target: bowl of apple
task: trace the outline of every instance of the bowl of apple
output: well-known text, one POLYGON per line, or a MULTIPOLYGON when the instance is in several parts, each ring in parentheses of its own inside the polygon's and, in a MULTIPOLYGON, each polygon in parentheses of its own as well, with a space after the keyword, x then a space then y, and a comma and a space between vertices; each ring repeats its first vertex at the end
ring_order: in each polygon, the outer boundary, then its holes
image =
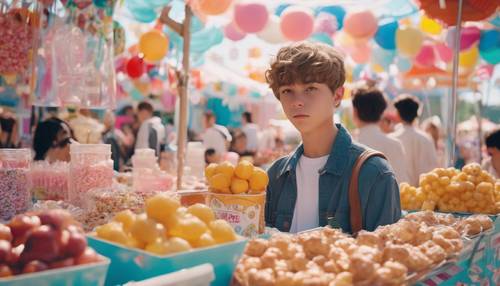
POLYGON ((68 212, 60 209, 54 209, 41 212, 32 212, 15 216, 12 220, 5 224, 0 224, 0 286, 7 285, 11 286, 26 285, 103 285, 105 280, 110 261, 97 253, 87 245, 87 240, 84 232, 80 226, 71 216, 68 212))

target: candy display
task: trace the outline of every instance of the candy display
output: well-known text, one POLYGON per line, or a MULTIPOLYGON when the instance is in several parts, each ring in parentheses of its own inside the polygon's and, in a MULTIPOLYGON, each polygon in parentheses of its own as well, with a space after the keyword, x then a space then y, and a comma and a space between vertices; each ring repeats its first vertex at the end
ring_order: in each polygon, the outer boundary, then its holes
POLYGON ((400 187, 401 203, 403 209, 412 210, 437 210, 445 212, 462 212, 492 214, 496 214, 500 213, 500 180, 495 180, 492 175, 486 171, 482 170, 479 164, 473 163, 463 167, 462 171, 452 168, 445 169, 441 168, 436 169, 420 177, 420 185, 418 188, 410 186, 403 182, 400 187))
POLYGON ((30 172, 31 154, 30 149, 0 149, 0 220, 8 220, 15 215, 26 211, 31 205, 31 194, 30 190, 31 182, 30 172))
POLYGON ((163 255, 178 252, 188 251, 194 248, 204 247, 237 240, 238 238, 231 226, 225 220, 216 220, 213 211, 207 206, 203 204, 195 204, 187 208, 181 207, 180 202, 177 198, 166 193, 160 193, 146 200, 145 213, 137 215, 128 210, 117 213, 110 222, 95 228, 95 233, 97 237, 133 248, 143 249, 154 254, 163 255))
POLYGON ((108 188, 112 186, 113 176, 113 162, 110 158, 111 154, 111 146, 104 144, 72 144, 70 151, 71 156, 70 171, 70 180, 69 199, 71 203, 77 206, 82 206, 84 202, 83 199, 86 193, 91 190, 97 188, 108 188))
MULTIPOLYGON (((297 235, 283 234, 275 234, 269 240, 254 239, 249 242, 235 272, 233 285, 403 285, 408 283, 415 274, 428 272, 448 259, 456 256, 463 248, 462 234, 449 224, 451 220, 459 224, 459 220, 447 215, 440 215, 430 212, 418 212, 394 224, 380 227, 373 232, 361 231, 355 239, 339 231, 328 227, 305 232, 297 235)), ((479 221, 491 228, 493 222, 486 216, 479 216, 469 221, 479 221)))
POLYGON ((58 209, 54 210, 17 215, 6 225, 0 223, 0 277, 5 277, 43 271, 51 269, 62 268, 85 264, 95 263, 103 260, 104 258, 97 254, 92 248, 88 247, 84 232, 74 220, 68 212, 58 209))
POLYGON ((143 193, 158 191, 166 191, 172 189, 174 182, 173 177, 160 169, 153 149, 137 149, 132 159, 133 165, 133 187, 136 192, 143 193))
POLYGON ((32 184, 32 192, 35 199, 40 200, 68 200, 69 163, 65 162, 57 162, 50 164, 45 161, 37 161, 32 164, 31 172, 32 184))

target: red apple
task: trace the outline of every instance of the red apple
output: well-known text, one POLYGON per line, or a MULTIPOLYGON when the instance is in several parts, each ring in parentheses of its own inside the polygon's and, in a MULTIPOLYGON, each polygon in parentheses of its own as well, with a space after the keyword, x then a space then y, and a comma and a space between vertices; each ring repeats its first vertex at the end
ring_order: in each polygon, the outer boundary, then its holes
POLYGON ((87 264, 96 262, 101 261, 101 260, 100 256, 92 249, 93 248, 87 247, 83 253, 80 256, 76 257, 75 262, 76 265, 87 264))
POLYGON ((11 242, 12 240, 12 234, 10 228, 6 225, 0 223, 0 240, 5 240, 11 242))
POLYGON ((8 259, 12 249, 11 244, 9 241, 4 240, 0 240, 0 263, 5 263, 8 259))
POLYGON ((87 245, 87 243, 85 235, 79 232, 73 232, 70 232, 69 238, 64 251, 65 255, 71 257, 76 257, 82 255, 86 249, 87 245))
POLYGON ((9 222, 8 226, 9 226, 13 236, 13 246, 17 246, 24 243, 26 240, 28 232, 37 227, 41 225, 40 219, 36 216, 30 216, 22 214, 16 216, 9 222))
POLYGON ((24 267, 22 273, 31 273, 43 271, 48 269, 49 267, 46 263, 36 260, 35 260, 27 263, 24 267))
POLYGON ((22 244, 18 246, 12 248, 10 253, 7 259, 7 263, 12 266, 15 265, 19 264, 20 256, 24 249, 24 244, 22 244))
POLYGON ((71 257, 65 259, 56 261, 49 264, 49 266, 51 269, 62 268, 73 266, 75 265, 75 259, 71 257))
POLYGON ((31 232, 25 244, 25 247, 21 255, 21 262, 24 263, 34 260, 39 260, 45 262, 51 262, 57 259, 60 255, 60 241, 58 241, 58 232, 54 230, 54 229, 47 225, 42 225, 32 231, 31 232))
POLYGON ((56 229, 63 229, 75 223, 75 222, 70 213, 67 211, 60 209, 51 209, 53 210, 48 210, 38 214, 38 216, 40 220, 43 225, 49 225, 55 228, 56 229))
POLYGON ((0 264, 0 277, 6 277, 13 276, 13 272, 9 266, 4 264, 0 264))

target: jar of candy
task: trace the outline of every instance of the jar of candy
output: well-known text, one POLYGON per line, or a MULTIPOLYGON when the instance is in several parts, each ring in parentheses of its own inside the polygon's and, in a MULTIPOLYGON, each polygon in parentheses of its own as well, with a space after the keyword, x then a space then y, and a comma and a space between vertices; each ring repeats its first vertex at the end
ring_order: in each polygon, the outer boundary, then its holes
POLYGON ((31 154, 30 149, 0 149, 0 220, 8 220, 17 214, 27 211, 31 206, 31 181, 30 174, 31 154))
POLYGON ((133 188, 136 192, 143 193, 147 193, 170 190, 173 185, 173 177, 160 169, 153 149, 137 149, 132 159, 133 167, 133 188))
POLYGON ((85 195, 89 190, 96 188, 108 188, 112 186, 113 177, 114 173, 113 168, 113 161, 111 158, 111 145, 107 144, 72 144, 70 148, 71 161, 70 164, 70 178, 69 201, 76 206, 82 206, 85 195))

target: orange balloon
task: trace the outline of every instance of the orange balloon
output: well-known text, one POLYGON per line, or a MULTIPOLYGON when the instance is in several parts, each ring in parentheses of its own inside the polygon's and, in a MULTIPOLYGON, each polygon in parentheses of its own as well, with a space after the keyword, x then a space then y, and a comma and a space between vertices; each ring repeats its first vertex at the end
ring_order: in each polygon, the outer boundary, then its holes
POLYGON ((224 13, 229 7, 232 1, 230 0, 198 0, 198 7, 200 12, 207 15, 218 15, 224 13))

